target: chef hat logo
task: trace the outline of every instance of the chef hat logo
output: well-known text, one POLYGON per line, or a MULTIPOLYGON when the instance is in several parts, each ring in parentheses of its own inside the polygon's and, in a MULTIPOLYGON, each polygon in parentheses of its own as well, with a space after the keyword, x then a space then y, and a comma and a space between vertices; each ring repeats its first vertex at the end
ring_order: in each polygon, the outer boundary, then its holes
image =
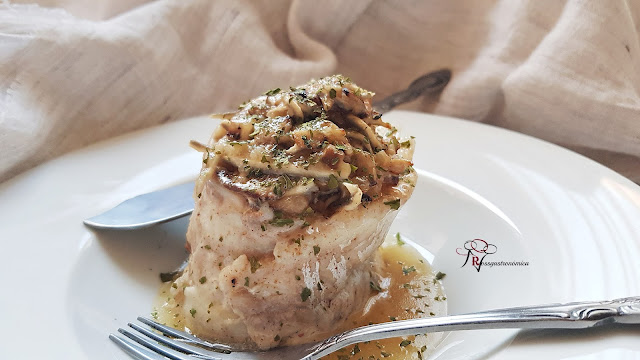
POLYGON ((475 239, 466 241, 462 248, 457 248, 456 251, 457 255, 466 256, 465 261, 461 267, 465 266, 469 263, 479 272, 482 266, 485 256, 493 254, 497 252, 497 247, 493 244, 491 244, 486 241, 482 239, 477 238, 475 239))

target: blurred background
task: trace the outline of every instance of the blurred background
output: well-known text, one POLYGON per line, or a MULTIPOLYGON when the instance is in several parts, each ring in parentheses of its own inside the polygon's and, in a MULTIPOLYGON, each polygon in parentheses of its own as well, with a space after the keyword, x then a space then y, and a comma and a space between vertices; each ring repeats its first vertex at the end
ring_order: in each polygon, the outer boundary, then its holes
POLYGON ((631 0, 591 1, 570 0, 384 1, 277 1, 199 0, 180 1, 108 0, 88 1, 75 0, 5 1, 0 4, 0 181, 5 181, 19 173, 66 152, 119 134, 192 116, 233 110, 237 105, 272 88, 294 86, 324 75, 342 73, 381 98, 404 88, 422 74, 441 68, 451 68, 454 77, 439 97, 423 97, 401 108, 462 118, 518 131, 564 146, 592 158, 640 183, 640 2, 631 0))

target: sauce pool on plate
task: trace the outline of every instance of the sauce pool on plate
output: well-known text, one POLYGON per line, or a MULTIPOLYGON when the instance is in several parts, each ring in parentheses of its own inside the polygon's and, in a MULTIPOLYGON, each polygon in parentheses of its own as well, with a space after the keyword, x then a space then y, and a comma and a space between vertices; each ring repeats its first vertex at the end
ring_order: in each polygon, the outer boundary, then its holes
MULTIPOLYGON (((445 275, 432 269, 430 265, 419 253, 416 249, 402 241, 400 234, 388 237, 384 244, 378 249, 375 260, 378 276, 370 283, 371 293, 364 309, 351 315, 339 332, 362 326, 384 322, 446 315, 447 302, 441 280, 445 275)), ((397 338, 392 338, 362 343, 347 347, 325 357, 325 359, 347 360, 404 359, 422 359, 427 357, 442 339, 442 333, 431 333, 422 335, 397 338)), ((182 305, 169 295, 169 290, 173 283, 162 284, 151 315, 159 322, 172 327, 190 332, 186 327, 182 311, 175 311, 182 305)), ((207 321, 215 321, 215 316, 211 316, 207 321)))

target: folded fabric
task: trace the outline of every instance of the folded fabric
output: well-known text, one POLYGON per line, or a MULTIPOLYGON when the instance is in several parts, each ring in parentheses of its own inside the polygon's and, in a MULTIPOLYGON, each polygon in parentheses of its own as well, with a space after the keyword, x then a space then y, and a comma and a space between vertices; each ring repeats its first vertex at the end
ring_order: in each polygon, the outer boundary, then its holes
POLYGON ((488 123, 529 134, 571 148, 604 163, 635 181, 640 182, 640 3, 636 1, 529 0, 516 2, 507 0, 392 2, 377 0, 355 1, 251 1, 169 0, 149 2, 105 0, 90 2, 75 0, 49 0, 37 5, 5 1, 0 6, 0 153, 0 182, 60 154, 122 133, 194 115, 225 111, 268 89, 304 83, 310 78, 341 72, 382 97, 404 87, 421 74, 444 67, 453 69, 453 79, 438 100, 424 98, 404 107, 488 123))

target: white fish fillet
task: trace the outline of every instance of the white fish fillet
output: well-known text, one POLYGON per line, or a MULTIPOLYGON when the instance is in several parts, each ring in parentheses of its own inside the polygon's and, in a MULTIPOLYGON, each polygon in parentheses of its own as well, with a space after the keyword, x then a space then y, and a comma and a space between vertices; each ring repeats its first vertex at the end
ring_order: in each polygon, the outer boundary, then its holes
MULTIPOLYGON (((416 178, 415 172, 409 167, 414 142, 407 139, 402 151, 388 151, 384 155, 368 154, 363 150, 341 150, 339 161, 316 165, 304 170, 292 160, 284 169, 267 167, 264 152, 269 143, 262 148, 262 157, 254 155, 257 139, 241 143, 250 131, 238 124, 238 145, 228 140, 233 119, 225 130, 217 133, 205 151, 205 163, 196 192, 196 202, 187 233, 187 242, 191 253, 186 270, 173 286, 172 294, 180 305, 188 328, 199 336, 249 347, 265 349, 280 345, 290 345, 322 339, 335 332, 352 313, 361 310, 370 295, 374 254, 383 241, 400 205, 404 204, 411 194, 416 178), (362 186, 357 181, 367 181, 355 177, 363 171, 354 165, 360 152, 376 164, 400 167, 400 176, 388 169, 382 173, 396 183, 377 187, 383 190, 370 198, 374 185, 362 186), (341 197, 331 211, 324 213, 309 212, 323 190, 341 197), (268 184, 269 193, 264 192, 248 179, 265 179, 280 172, 292 176, 268 184), (242 172, 241 163, 246 164, 247 177, 229 177, 227 173, 242 172), (300 171, 309 171, 315 182, 300 179, 300 171), (286 171, 291 163, 297 167, 299 173, 286 171), (345 167, 351 170, 346 176, 339 171, 345 167), (220 161, 227 161, 226 168, 220 166, 220 161), (338 181, 334 192, 331 181, 338 181)), ((355 99, 363 103, 371 120, 370 93, 355 99)), ((382 146, 388 146, 390 137, 377 135, 375 140, 382 146)), ((328 98, 337 97, 335 90, 321 83, 328 98)), ((284 103, 276 99, 270 111, 284 103)), ((373 136, 371 131, 363 132, 364 136, 373 136)), ((365 149, 368 144, 358 143, 365 149)), ((326 151, 326 146, 316 151, 326 151)))

